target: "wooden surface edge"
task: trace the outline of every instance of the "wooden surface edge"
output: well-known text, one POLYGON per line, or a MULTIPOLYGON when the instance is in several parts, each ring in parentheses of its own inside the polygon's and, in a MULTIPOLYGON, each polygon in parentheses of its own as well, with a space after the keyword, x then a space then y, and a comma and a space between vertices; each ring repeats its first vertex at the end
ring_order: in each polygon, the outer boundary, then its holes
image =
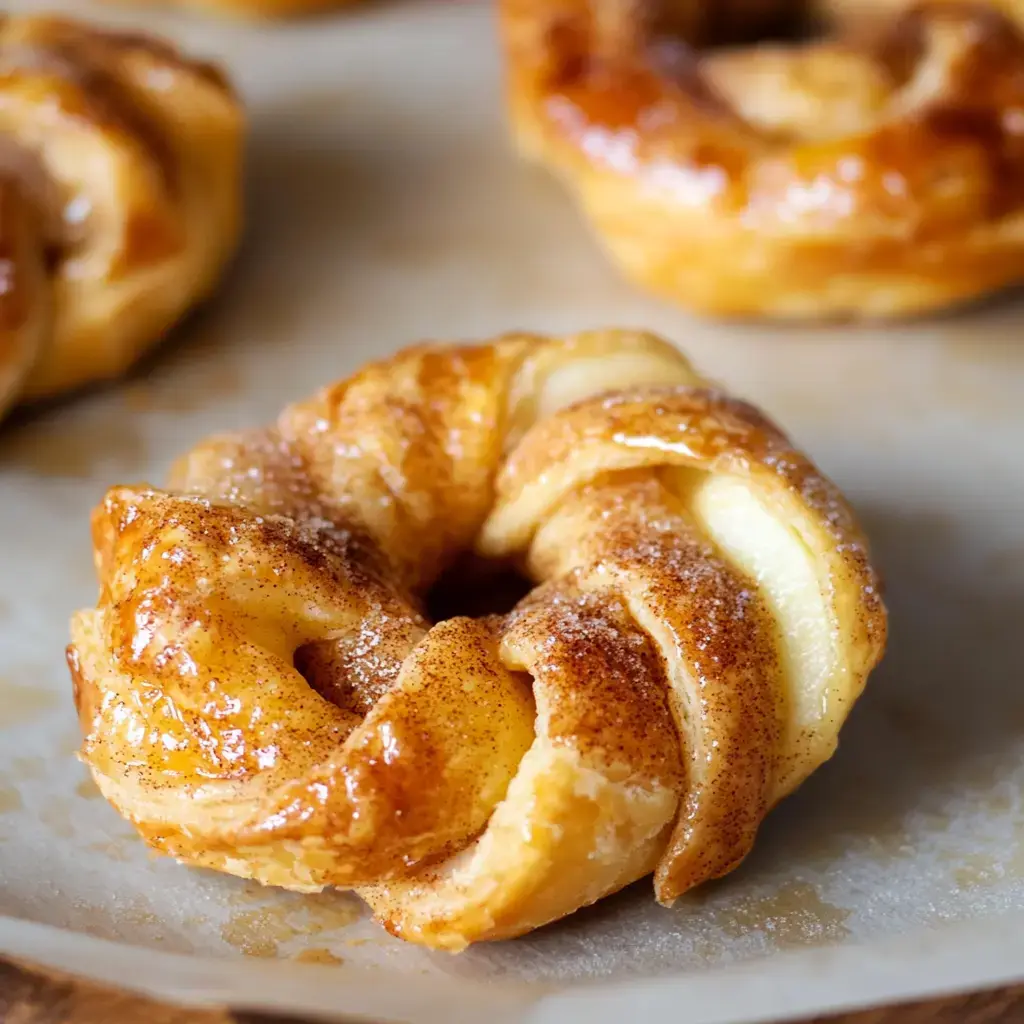
POLYGON ((814 1018, 813 1024, 1012 1024, 1024 1023, 1024 984, 990 990, 882 1007, 851 1013, 814 1018))
MULTIPOLYGON (((176 1006, 55 972, 9 961, 0 961, 0 1024, 217 1024, 302 1024, 298 1019, 234 1011, 227 1008, 198 1009, 176 1006)), ((995 989, 796 1021, 786 1024, 1012 1024, 1024 1021, 1024 984, 995 989)))

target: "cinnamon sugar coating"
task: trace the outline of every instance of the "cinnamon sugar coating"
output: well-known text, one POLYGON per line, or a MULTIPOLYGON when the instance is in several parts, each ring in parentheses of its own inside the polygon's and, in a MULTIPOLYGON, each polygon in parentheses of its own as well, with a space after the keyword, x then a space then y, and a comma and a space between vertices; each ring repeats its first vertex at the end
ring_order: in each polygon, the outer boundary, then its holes
POLYGON ((653 871, 656 895, 664 903, 737 865, 750 850, 765 813, 832 754, 843 722, 885 646, 886 616, 863 536, 842 496, 764 415, 708 385, 670 345, 646 333, 603 331, 556 338, 513 334, 482 346, 425 345, 407 350, 288 408, 268 428, 207 440, 177 463, 168 488, 114 487, 93 515, 93 538, 100 589, 97 605, 74 616, 69 659, 85 741, 81 752, 103 793, 153 847, 184 861, 299 890, 353 886, 390 931, 412 941, 453 951, 475 941, 513 936, 559 918, 653 871), (518 565, 537 586, 507 614, 429 622, 424 607, 430 588, 464 556, 518 565))
POLYGON ((0 415, 18 403, 48 397, 121 374, 160 339, 183 314, 212 290, 236 245, 240 225, 242 118, 239 103, 222 74, 214 67, 186 58, 170 45, 148 37, 111 32, 57 17, 0 17, 0 256, 6 269, 0 291, 0 415))
POLYGON ((1024 21, 1019 0, 998 4, 966 0, 773 2, 745 5, 689 4, 611 0, 501 0, 509 101, 515 135, 524 153, 557 170, 581 204, 609 251, 629 277, 695 310, 714 315, 796 318, 892 317, 916 314, 971 300, 1024 278, 1024 21), (810 6, 835 16, 825 39, 707 49, 707 44, 736 42, 737 25, 753 33, 810 6))
POLYGON ((243 19, 280 19, 319 15, 337 9, 350 6, 359 0, 134 0, 141 5, 190 8, 243 19))

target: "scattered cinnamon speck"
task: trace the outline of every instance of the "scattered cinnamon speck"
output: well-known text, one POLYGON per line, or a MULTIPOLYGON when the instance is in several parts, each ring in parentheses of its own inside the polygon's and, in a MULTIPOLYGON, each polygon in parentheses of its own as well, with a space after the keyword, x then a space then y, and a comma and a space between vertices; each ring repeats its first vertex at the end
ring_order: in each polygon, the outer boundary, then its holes
MULTIPOLYGON (((280 955, 279 945, 295 938, 328 934, 349 927, 364 914, 363 905, 350 893, 325 893, 315 897, 299 897, 294 899, 284 896, 282 901, 272 905, 235 912, 220 932, 225 942, 249 956, 276 957, 280 955)), ((247 888, 240 890, 239 898, 246 900, 257 898, 262 892, 247 888)))
POLYGON ((297 930, 286 921, 281 911, 273 908, 262 908, 234 914, 221 929, 221 936, 225 942, 237 949, 245 955, 260 958, 276 958, 279 954, 279 944, 295 937, 297 930))
POLYGON ((737 905, 722 909, 716 916, 725 934, 732 938, 740 938, 752 931, 762 932, 777 949, 785 949, 839 941, 850 934, 845 922, 851 916, 849 911, 826 902, 815 887, 803 882, 791 882, 782 886, 774 893, 766 897, 742 899, 737 905))

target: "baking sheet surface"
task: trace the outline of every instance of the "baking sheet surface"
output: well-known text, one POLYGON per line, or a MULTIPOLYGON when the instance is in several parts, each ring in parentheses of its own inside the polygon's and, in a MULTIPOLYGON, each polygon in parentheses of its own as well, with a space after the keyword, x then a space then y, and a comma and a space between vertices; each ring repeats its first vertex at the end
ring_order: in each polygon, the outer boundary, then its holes
POLYGON ((608 266, 562 189, 509 154, 503 135, 493 17, 483 4, 404 0, 274 29, 75 2, 45 5, 166 33, 228 64, 251 108, 250 227, 247 245, 223 294, 128 383, 13 422, 0 431, 0 914, 164 951, 220 958, 301 958, 338 967, 342 981, 384 970, 411 978, 501 979, 518 987, 684 974, 797 949, 892 939, 921 927, 1024 910, 1024 456, 1024 302, 1012 296, 954 317, 902 327, 805 329, 703 324, 632 289, 608 266), (69 612, 94 600, 87 513, 109 483, 159 480, 173 457, 210 432, 262 422, 289 401, 405 343, 427 338, 474 339, 511 329, 570 330, 603 325, 650 326, 681 344, 705 371, 769 410, 840 484, 863 516, 887 581, 893 636, 889 654, 845 731, 838 756, 768 820, 754 855, 738 872, 665 910, 655 905, 647 882, 520 941, 477 947, 458 957, 429 953, 387 937, 349 894, 297 897, 154 858, 101 798, 73 756, 78 740, 63 654, 69 612))

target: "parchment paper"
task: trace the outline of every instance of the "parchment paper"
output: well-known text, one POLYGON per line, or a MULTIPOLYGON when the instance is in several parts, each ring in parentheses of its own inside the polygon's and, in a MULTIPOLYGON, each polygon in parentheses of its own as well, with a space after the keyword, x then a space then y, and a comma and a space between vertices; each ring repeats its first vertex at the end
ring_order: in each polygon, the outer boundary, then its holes
POLYGON ((248 244, 224 292, 128 383, 10 423, 0 431, 0 914, 135 946, 130 952, 0 920, 0 952, 24 952, 118 980, 201 997, 229 988, 237 999, 419 1020, 519 1016, 540 994, 599 979, 601 997, 560 997, 558 1020, 603 1019, 623 982, 626 1002, 665 1016, 684 994, 690 1019, 746 1019, 799 1002, 808 1008, 1024 973, 1024 929, 1010 913, 1024 909, 1024 456, 1024 307, 1012 296, 951 318, 900 327, 807 329, 703 324, 634 290, 610 268, 561 188, 508 153, 503 131, 492 13, 480 3, 407 1, 367 5, 318 21, 265 28, 74 1, 49 6, 162 32, 227 63, 252 110, 248 244), (524 940, 474 948, 458 957, 429 953, 388 938, 349 894, 297 897, 154 858, 98 795, 73 755, 78 741, 63 653, 70 611, 94 600, 87 513, 111 482, 159 481, 172 458, 208 433, 265 421, 285 403, 406 343, 426 338, 480 338, 509 329, 571 330, 605 324, 656 328, 683 345, 706 371, 769 410, 841 485, 862 514, 886 577, 893 635, 889 654, 845 731, 838 756, 768 820, 754 855, 737 873, 666 910, 655 906, 647 881, 524 940), (249 957, 319 961, 321 968, 242 963, 249 957), (720 967, 745 960, 743 987, 720 967), (164 962, 139 949, 200 957, 164 962), (783 956, 802 947, 827 947, 807 958, 783 956), (748 1001, 767 984, 762 1005, 748 1001))

